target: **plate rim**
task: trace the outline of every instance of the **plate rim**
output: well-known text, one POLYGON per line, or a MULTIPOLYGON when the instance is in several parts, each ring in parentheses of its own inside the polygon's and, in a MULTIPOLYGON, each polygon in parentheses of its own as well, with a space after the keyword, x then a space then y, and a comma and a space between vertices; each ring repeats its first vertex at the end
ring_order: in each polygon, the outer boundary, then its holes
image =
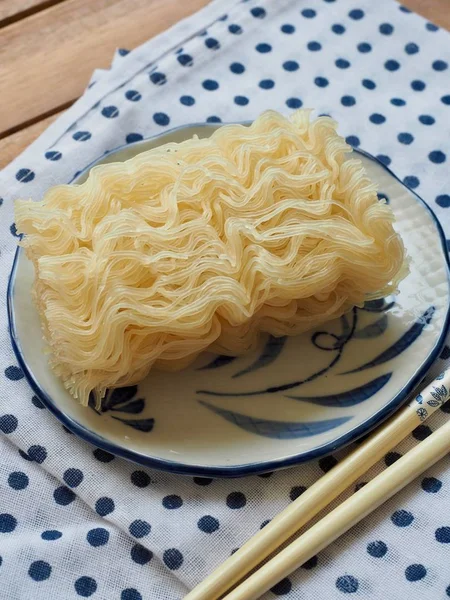
MULTIPOLYGON (((336 439, 309 450, 305 450, 291 456, 264 461, 225 466, 209 466, 179 462, 151 456, 124 447, 91 430, 63 411, 41 387, 37 378, 26 362, 16 330, 14 307, 14 288, 19 259, 23 250, 19 245, 15 253, 12 268, 8 279, 7 298, 8 328, 13 349, 20 366, 32 390, 56 418, 73 433, 85 441, 116 456, 146 467, 172 473, 201 477, 228 478, 259 474, 297 465, 326 456, 367 434, 391 415, 406 401, 410 394, 423 378, 442 350, 450 325, 450 298, 449 300, 443 328, 433 348, 424 362, 399 392, 383 407, 364 421, 336 439)), ((407 187, 385 164, 365 150, 353 148, 354 152, 362 155, 379 165, 412 194, 415 199, 429 214, 440 238, 446 268, 447 282, 450 290, 450 260, 445 233, 433 210, 415 191, 407 187)), ((145 144, 181 130, 196 128, 216 129, 230 123, 209 123, 198 122, 174 128, 129 144, 123 144, 97 158, 76 174, 69 183, 73 182, 107 156, 128 148, 145 144)), ((247 125, 252 121, 244 121, 236 124, 247 125)))

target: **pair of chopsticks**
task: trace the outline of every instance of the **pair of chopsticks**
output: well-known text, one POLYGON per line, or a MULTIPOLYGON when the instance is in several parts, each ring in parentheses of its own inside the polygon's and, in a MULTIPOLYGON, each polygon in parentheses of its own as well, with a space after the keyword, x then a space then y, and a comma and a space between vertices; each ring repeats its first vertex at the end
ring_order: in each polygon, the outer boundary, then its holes
POLYGON ((247 542, 186 596, 184 600, 254 600, 335 540, 444 456, 450 451, 450 420, 315 524, 246 579, 246 575, 277 549, 410 433, 414 429, 446 402, 450 394, 450 369, 439 376, 406 406, 377 430, 364 442, 314 484, 247 542))

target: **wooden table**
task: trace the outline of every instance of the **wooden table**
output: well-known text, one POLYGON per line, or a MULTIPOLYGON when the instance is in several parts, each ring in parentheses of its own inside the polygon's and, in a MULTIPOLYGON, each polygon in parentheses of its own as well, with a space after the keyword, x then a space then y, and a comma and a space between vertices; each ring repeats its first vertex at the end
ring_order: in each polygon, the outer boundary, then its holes
MULTIPOLYGON (((208 0, 0 0, 0 168, 6 165, 28 145, 65 109, 70 106, 83 91, 94 68, 108 67, 116 47, 132 49, 207 4, 208 0)), ((403 0, 403 4, 439 25, 450 30, 450 0, 403 0)))

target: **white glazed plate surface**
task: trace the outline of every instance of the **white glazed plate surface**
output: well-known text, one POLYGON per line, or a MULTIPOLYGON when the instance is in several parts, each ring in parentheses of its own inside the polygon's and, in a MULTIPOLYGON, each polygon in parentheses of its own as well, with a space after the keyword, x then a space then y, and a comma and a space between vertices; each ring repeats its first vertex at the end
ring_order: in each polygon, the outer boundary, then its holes
MULTIPOLYGON (((312 332, 288 339, 265 338, 257 352, 235 359, 204 354, 190 367, 176 374, 153 371, 140 385, 116 390, 107 396, 100 412, 80 406, 69 394, 50 369, 44 352, 39 318, 30 293, 34 274, 32 265, 21 249, 16 255, 8 292, 8 306, 12 342, 19 361, 33 389, 53 413, 70 429, 84 439, 107 451, 147 466, 191 475, 232 476, 269 471, 323 456, 360 437, 399 407, 422 378, 443 345, 449 315, 449 271, 444 235, 432 212, 385 167, 369 156, 358 152, 369 176, 379 185, 379 192, 387 198, 397 218, 397 229, 402 236, 411 259, 411 273, 402 283, 397 297, 370 303, 312 332)), ((193 125, 122 148, 103 157, 96 164, 126 160, 138 153, 167 142, 180 142, 196 134, 206 138, 216 129, 217 125, 193 125)), ((87 177, 91 164, 74 182, 81 183, 87 177)))

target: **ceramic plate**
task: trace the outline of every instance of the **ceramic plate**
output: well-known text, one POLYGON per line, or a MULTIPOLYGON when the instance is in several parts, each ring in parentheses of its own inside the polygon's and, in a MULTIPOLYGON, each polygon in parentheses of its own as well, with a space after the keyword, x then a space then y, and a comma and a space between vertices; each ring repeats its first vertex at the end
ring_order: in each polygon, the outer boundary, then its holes
MULTIPOLYGON (((379 184, 380 194, 387 198, 397 218, 397 228, 404 240, 411 259, 411 273, 401 285, 398 296, 370 303, 312 332, 292 338, 265 338, 256 352, 239 358, 203 354, 190 368, 176 374, 153 371, 140 385, 116 390, 107 396, 100 411, 78 405, 50 370, 44 353, 39 319, 30 294, 34 269, 22 250, 17 252, 7 293, 12 342, 19 361, 35 392, 64 425, 84 439, 107 451, 150 467, 191 475, 234 476, 273 470, 323 456, 360 437, 398 408, 421 380, 443 345, 449 314, 449 269, 444 235, 433 213, 385 167, 367 154, 358 152, 370 177, 379 184)), ((161 136, 121 148, 100 159, 97 163, 123 161, 145 150, 170 141, 180 142, 196 134, 200 137, 210 136, 218 125, 196 125, 175 130, 161 136)), ((91 165, 74 180, 79 184, 86 179, 91 165)))

